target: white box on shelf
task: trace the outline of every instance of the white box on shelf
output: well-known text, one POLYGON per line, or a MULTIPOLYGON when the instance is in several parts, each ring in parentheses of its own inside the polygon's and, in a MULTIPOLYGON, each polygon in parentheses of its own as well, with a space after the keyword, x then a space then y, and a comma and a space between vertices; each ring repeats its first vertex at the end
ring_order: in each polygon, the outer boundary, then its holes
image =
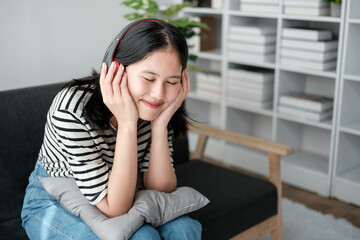
POLYGON ((228 69, 228 77, 234 79, 241 81, 248 81, 256 83, 265 83, 272 82, 274 79, 274 72, 270 70, 266 70, 254 68, 242 69, 237 69, 232 68, 228 69))
POLYGON ((320 121, 328 119, 332 117, 332 110, 327 111, 323 112, 313 112, 286 106, 282 105, 279 105, 278 107, 278 111, 281 113, 283 113, 297 116, 303 118, 314 120, 316 121, 320 121))
POLYGON ((284 7, 285 6, 289 6, 306 7, 329 7, 329 3, 324 1, 325 0, 312 0, 314 1, 308 0, 283 0, 284 7))
POLYGON ((300 40, 286 39, 282 39, 281 42, 282 47, 286 47, 299 49, 303 49, 321 52, 331 50, 336 50, 338 45, 338 41, 337 40, 325 41, 308 41, 300 40))
POLYGON ((259 35, 275 35, 277 30, 276 29, 275 27, 268 27, 250 26, 237 26, 231 25, 229 29, 230 33, 250 34, 259 35))
POLYGON ((234 33, 230 33, 228 37, 229 42, 230 41, 237 42, 246 42, 256 44, 269 44, 276 43, 276 36, 274 35, 249 35, 234 33))
POLYGON ((218 9, 222 9, 223 7, 223 0, 211 0, 211 8, 218 9))
POLYGON ((336 66, 337 61, 336 60, 325 62, 316 62, 312 61, 300 60, 292 58, 285 57, 281 57, 280 61, 281 63, 281 65, 288 66, 296 67, 305 68, 323 71, 326 70, 334 69, 336 66))
POLYGON ((333 98, 316 94, 303 93, 299 93, 293 92, 295 93, 290 93, 282 95, 279 98, 279 103, 284 105, 293 106, 299 108, 301 108, 319 112, 327 110, 333 108, 333 98))
POLYGON ((240 11, 254 12, 265 13, 278 13, 279 11, 279 6, 276 4, 258 4, 246 3, 240 2, 240 11))
POLYGON ((235 88, 234 87, 228 89, 228 96, 234 98, 248 100, 258 102, 265 102, 273 99, 273 93, 272 91, 264 92, 253 91, 249 89, 235 88))
POLYGON ((239 61, 258 62, 274 62, 275 60, 275 54, 261 54, 249 53, 238 51, 232 51, 227 53, 230 61, 239 61))
POLYGON ((239 51, 252 53, 263 54, 274 53, 276 49, 276 45, 275 44, 265 45, 253 44, 234 42, 228 42, 228 51, 239 51))
POLYGON ((330 12, 330 8, 328 7, 318 7, 320 8, 314 7, 300 7, 286 6, 285 4, 284 9, 284 14, 288 15, 292 15, 311 16, 329 16, 330 12))
POLYGON ((253 82, 246 80, 245 81, 241 81, 234 79, 229 78, 228 87, 228 88, 232 88, 232 87, 236 88, 249 89, 249 90, 262 92, 269 91, 273 91, 273 82, 259 83, 253 82))
POLYGON ((335 59, 337 58, 337 51, 323 52, 316 52, 304 50, 300 50, 288 48, 282 48, 281 51, 281 56, 293 58, 308 60, 323 62, 335 59))
POLYGON ((260 102, 252 101, 241 99, 230 97, 227 98, 229 104, 248 107, 261 108, 267 108, 271 106, 272 106, 272 101, 260 102))
POLYGON ((198 83, 196 86, 197 91, 204 92, 212 93, 215 94, 219 94, 220 96, 221 92, 221 89, 219 87, 215 86, 213 86, 205 84, 198 83))
POLYGON ((331 30, 323 29, 314 29, 296 28, 283 28, 282 31, 282 37, 287 38, 292 38, 306 40, 311 40, 316 41, 321 40, 325 41, 326 40, 332 40, 332 32, 331 30))

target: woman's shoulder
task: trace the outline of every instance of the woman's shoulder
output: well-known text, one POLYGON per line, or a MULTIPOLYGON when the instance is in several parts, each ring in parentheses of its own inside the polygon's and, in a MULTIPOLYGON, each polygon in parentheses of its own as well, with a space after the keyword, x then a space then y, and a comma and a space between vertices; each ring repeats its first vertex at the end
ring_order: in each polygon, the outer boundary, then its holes
POLYGON ((66 111, 77 115, 81 115, 82 112, 84 107, 88 101, 91 96, 93 92, 90 85, 88 84, 83 84, 85 85, 74 86, 67 88, 62 89, 57 95, 54 100, 53 104, 55 104, 58 111, 66 111))

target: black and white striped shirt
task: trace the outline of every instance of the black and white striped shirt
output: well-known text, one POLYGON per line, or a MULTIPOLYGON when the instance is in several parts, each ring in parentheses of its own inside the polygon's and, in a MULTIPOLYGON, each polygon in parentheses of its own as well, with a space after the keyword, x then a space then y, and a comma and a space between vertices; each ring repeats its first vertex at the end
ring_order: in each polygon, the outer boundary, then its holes
MULTIPOLYGON (((93 129, 83 115, 83 109, 90 97, 92 93, 88 91, 78 90, 74 87, 69 89, 64 89, 56 95, 48 112, 43 142, 39 154, 39 158, 46 171, 53 177, 74 177, 80 190, 91 204, 97 204, 107 193, 107 184, 110 170, 111 170, 113 161, 116 141, 116 129, 113 127, 109 129, 99 132, 93 129)), ((147 171, 150 156, 151 134, 151 122, 146 121, 142 121, 139 125, 137 133, 138 165, 141 172, 147 171)), ((169 148, 172 161, 172 148, 173 132, 171 129, 168 136, 169 148)))

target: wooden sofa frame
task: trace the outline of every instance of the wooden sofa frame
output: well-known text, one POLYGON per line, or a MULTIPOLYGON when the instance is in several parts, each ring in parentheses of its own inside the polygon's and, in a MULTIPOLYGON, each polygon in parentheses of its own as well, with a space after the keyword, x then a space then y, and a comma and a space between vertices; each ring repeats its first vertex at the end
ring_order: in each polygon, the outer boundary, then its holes
POLYGON ((269 181, 275 185, 277 189, 278 201, 278 210, 277 214, 237 235, 230 239, 232 240, 246 240, 255 239, 271 231, 271 240, 282 240, 282 217, 281 202, 282 196, 281 173, 281 156, 286 156, 292 154, 294 150, 290 146, 276 142, 256 137, 238 133, 217 128, 202 124, 194 123, 190 123, 189 129, 199 135, 195 150, 192 154, 192 158, 199 159, 205 159, 204 153, 208 138, 210 137, 222 140, 255 149, 263 151, 268 153, 269 167, 269 181))

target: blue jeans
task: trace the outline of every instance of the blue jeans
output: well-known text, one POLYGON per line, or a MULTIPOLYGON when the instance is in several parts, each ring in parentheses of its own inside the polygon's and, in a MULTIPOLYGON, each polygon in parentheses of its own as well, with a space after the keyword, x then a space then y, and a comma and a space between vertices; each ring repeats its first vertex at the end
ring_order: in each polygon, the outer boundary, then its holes
MULTIPOLYGON (((66 239, 81 240, 79 239, 90 240, 99 239, 87 225, 78 217, 68 212, 59 204, 57 200, 48 195, 40 182, 39 177, 50 177, 38 160, 34 169, 29 178, 29 183, 27 187, 21 215, 23 226, 27 233, 28 237, 32 240, 61 240, 66 239)), ((146 239, 152 239, 187 240, 185 239, 194 240, 201 239, 201 225, 198 221, 194 220, 187 216, 182 216, 167 223, 155 229, 150 224, 145 224, 132 235, 131 240, 146 239)))

